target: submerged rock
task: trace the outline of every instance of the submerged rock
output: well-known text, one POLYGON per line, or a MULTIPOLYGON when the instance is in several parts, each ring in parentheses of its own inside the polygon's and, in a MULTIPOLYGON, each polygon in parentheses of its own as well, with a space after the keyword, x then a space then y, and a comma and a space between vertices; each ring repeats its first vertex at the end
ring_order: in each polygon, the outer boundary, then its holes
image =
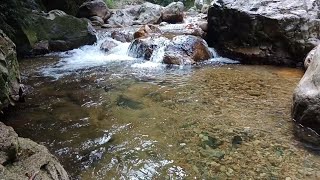
POLYGON ((319 67, 320 61, 320 44, 309 53, 305 60, 305 65, 307 69, 305 73, 294 92, 293 99, 292 113, 292 117, 296 123, 297 123, 301 126, 296 129, 298 130, 297 135, 302 138, 302 139, 315 144, 320 145, 320 93, 320 65, 319 67))
POLYGON ((16 54, 16 48, 14 43, 5 35, 1 29, 0 31, 0 112, 5 106, 6 108, 9 104, 13 104, 12 105, 21 98, 22 94, 22 90, 20 87, 20 78, 19 67, 16 54))
POLYGON ((163 8, 162 15, 162 21, 170 23, 176 23, 183 22, 184 14, 183 15, 184 7, 184 6, 182 2, 174 2, 163 8))
POLYGON ((47 148, 32 141, 28 139, 22 138, 17 135, 12 128, 7 126, 0 122, 0 179, 21 179, 19 180, 28 179, 34 179, 57 180, 68 180, 69 178, 67 173, 62 166, 54 156, 49 152, 47 148))
POLYGON ((24 26, 16 37, 17 44, 17 48, 20 53, 24 55, 34 55, 57 51, 64 51, 73 49, 88 44, 92 44, 96 42, 95 31, 88 21, 84 19, 80 19, 66 14, 62 11, 57 10, 53 10, 48 13, 32 13, 28 22, 26 26, 24 26))
POLYGON ((161 22, 161 17, 162 7, 159 5, 154 4, 147 2, 140 5, 131 6, 131 7, 123 9, 115 10, 112 14, 110 18, 108 19, 107 23, 113 25, 129 26, 134 25, 156 24, 157 24, 161 22))
POLYGON ((247 0, 220 0, 213 3, 208 12, 208 41, 209 45, 213 46, 220 50, 220 54, 232 58, 237 58, 245 63, 256 64, 296 65, 302 63, 302 60, 310 50, 320 42, 320 33, 319 29, 320 23, 320 9, 318 0, 308 0, 304 1, 296 0, 284 0, 280 1, 264 0, 249 1, 247 0))
POLYGON ((81 18, 83 17, 85 18, 89 18, 89 19, 94 16, 97 16, 103 19, 103 21, 106 21, 111 15, 111 13, 107 6, 103 0, 91 0, 93 1, 88 1, 82 4, 79 8, 79 10, 77 16, 81 18))

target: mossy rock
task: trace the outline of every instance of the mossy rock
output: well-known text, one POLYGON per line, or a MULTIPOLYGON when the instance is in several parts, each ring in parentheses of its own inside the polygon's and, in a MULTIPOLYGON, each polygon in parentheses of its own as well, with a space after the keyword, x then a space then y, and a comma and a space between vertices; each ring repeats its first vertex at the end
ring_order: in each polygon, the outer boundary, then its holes
POLYGON ((6 35, 1 29, 0 31, 0 110, 6 107, 10 104, 14 104, 15 102, 19 100, 20 78, 19 67, 16 55, 15 46, 15 45, 6 35))
POLYGON ((84 19, 80 19, 70 15, 65 14, 63 11, 58 10, 54 10, 47 13, 33 13, 29 15, 30 19, 27 25, 22 28, 22 35, 25 37, 21 37, 18 41, 19 43, 18 50, 23 54, 29 55, 40 54, 44 54, 41 52, 47 52, 64 51, 73 49, 84 45, 96 43, 96 39, 95 32, 93 28, 88 21, 84 19), (39 51, 39 48, 45 48, 47 51, 39 51), (45 46, 42 44, 46 44, 45 46))

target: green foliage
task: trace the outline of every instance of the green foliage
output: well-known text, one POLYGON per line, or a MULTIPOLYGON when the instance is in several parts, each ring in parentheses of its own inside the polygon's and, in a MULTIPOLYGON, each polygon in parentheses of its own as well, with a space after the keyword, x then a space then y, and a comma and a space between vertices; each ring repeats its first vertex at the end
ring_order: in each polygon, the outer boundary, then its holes
POLYGON ((111 9, 115 7, 115 5, 114 0, 105 0, 105 2, 108 8, 112 8, 111 9))
POLYGON ((104 0, 104 1, 108 7, 108 8, 112 8, 111 9, 115 7, 114 0, 104 0))

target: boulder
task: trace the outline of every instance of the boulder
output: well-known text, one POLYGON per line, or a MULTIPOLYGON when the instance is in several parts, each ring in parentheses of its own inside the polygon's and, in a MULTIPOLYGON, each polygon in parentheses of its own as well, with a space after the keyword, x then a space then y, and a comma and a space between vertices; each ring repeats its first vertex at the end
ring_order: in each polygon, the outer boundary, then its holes
POLYGON ((116 40, 124 43, 127 42, 131 42, 134 38, 132 33, 123 31, 114 31, 111 33, 111 37, 116 40))
POLYGON ((132 41, 128 49, 128 55, 135 58, 142 58, 145 60, 150 60, 150 59, 152 55, 153 51, 159 47, 159 45, 155 40, 160 38, 153 37, 149 37, 144 39, 139 39, 139 38, 132 41))
POLYGON ((299 125, 296 129, 297 130, 297 135, 302 138, 302 139, 314 144, 320 145, 320 135, 319 137, 320 131, 320 45, 319 45, 311 51, 308 55, 305 60, 305 65, 306 71, 294 92, 293 96, 292 117, 295 122, 299 125), (315 137, 311 135, 315 135, 319 138, 313 138, 315 137), (300 129, 303 128, 303 131, 300 129))
POLYGON ((204 0, 195 0, 194 5, 195 8, 199 10, 201 10, 204 4, 204 0))
POLYGON ((128 8, 116 10, 112 13, 111 17, 108 19, 107 23, 113 25, 129 26, 134 25, 156 24, 160 23, 162 14, 161 15, 162 9, 163 8, 159 5, 154 4, 147 2, 140 5, 138 5, 132 6, 128 8))
POLYGON ((158 36, 162 34, 162 31, 157 27, 153 25, 145 25, 141 27, 140 28, 140 29, 134 33, 134 39, 139 38, 143 38, 153 36, 158 36))
POLYGON ((49 152, 47 148, 32 141, 28 139, 22 138, 17 135, 12 128, 7 126, 0 122, 0 179, 19 179, 23 180, 34 179, 57 180, 68 180, 69 176, 63 167, 53 155, 49 152))
POLYGON ((192 64, 206 60, 212 58, 212 54, 208 48, 207 43, 201 38, 195 36, 189 35, 180 35, 169 39, 163 36, 158 37, 154 37, 156 36, 144 38, 136 39, 129 45, 128 55, 132 57, 138 58, 142 58, 146 60, 156 61, 158 62, 162 62, 166 64, 192 64))
POLYGON ((302 60, 311 49, 316 46, 319 42, 320 33, 319 29, 320 23, 320 9, 318 0, 307 0, 303 1, 297 0, 283 0, 279 1, 267 0, 257 0, 253 1, 243 0, 221 0, 214 1, 208 12, 208 35, 207 40, 210 46, 214 46, 219 51, 221 55, 242 61, 243 63, 256 64, 269 64, 293 66, 302 64, 302 60))
POLYGON ((212 58, 212 54, 209 49, 207 43, 202 39, 198 37, 190 35, 180 35, 182 36, 177 36, 173 38, 170 44, 165 47, 164 52, 163 62, 167 64, 178 64, 176 65, 185 64, 193 64, 212 58))
POLYGON ((197 23, 190 23, 186 24, 176 24, 173 26, 169 24, 168 26, 161 26, 159 27, 161 31, 165 34, 172 36, 183 35, 190 35, 197 36, 203 38, 205 37, 205 32, 201 29, 197 23))
POLYGON ((107 39, 101 44, 100 49, 104 51, 104 52, 108 52, 113 48, 119 45, 118 44, 118 43, 113 40, 114 39, 109 38, 107 39))
POLYGON ((162 21, 170 23, 178 23, 183 22, 184 14, 183 15, 184 9, 184 4, 181 2, 172 2, 167 6, 163 8, 162 15, 162 21))
POLYGON ((79 10, 77 16, 78 17, 83 18, 81 17, 88 18, 89 18, 93 16, 97 16, 101 18, 105 21, 111 16, 111 12, 109 10, 107 6, 103 0, 91 0, 93 1, 88 1, 83 3, 79 8, 79 10))
POLYGON ((97 26, 102 26, 104 23, 104 21, 101 17, 97 16, 93 16, 88 19, 90 20, 92 25, 97 26))
POLYGON ((14 43, 4 34, 2 30, 0 30, 0 112, 5 106, 6 108, 9 104, 14 105, 14 103, 18 101, 22 96, 22 90, 20 87, 20 78, 19 67, 16 54, 16 48, 14 43))
POLYGON ((48 13, 32 13, 29 18, 28 23, 22 27, 22 25, 19 27, 22 29, 17 29, 17 34, 15 37, 15 41, 17 45, 17 49, 19 54, 26 55, 36 55, 45 53, 49 52, 62 51, 70 50, 84 45, 96 43, 95 31, 91 25, 88 21, 84 19, 80 19, 66 14, 62 11, 57 10, 53 10, 48 13))

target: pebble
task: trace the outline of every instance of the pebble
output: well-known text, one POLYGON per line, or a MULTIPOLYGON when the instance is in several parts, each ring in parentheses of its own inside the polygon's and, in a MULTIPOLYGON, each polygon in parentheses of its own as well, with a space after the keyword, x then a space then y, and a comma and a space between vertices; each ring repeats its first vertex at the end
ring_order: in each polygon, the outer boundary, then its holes
POLYGON ((285 180, 291 180, 291 178, 290 177, 286 177, 285 180))

